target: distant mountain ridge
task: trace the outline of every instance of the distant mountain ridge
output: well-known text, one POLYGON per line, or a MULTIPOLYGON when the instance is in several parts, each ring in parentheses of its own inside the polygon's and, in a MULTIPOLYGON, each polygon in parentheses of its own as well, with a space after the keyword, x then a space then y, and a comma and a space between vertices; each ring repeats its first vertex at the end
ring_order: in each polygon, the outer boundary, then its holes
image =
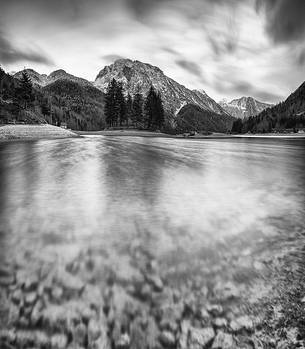
POLYGON ((82 85, 92 85, 92 83, 85 79, 77 77, 73 75, 68 73, 64 70, 62 69, 56 70, 51 73, 48 75, 44 74, 40 74, 34 70, 32 69, 25 69, 23 70, 18 72, 14 74, 14 77, 20 80, 23 72, 26 72, 27 74, 31 79, 33 84, 37 86, 43 87, 55 82, 55 81, 60 80, 67 80, 76 82, 82 85))
POLYGON ((265 103, 257 100, 252 97, 246 97, 244 96, 238 99, 235 99, 229 102, 223 100, 219 102, 220 106, 224 109, 231 115, 237 118, 241 118, 242 119, 257 115, 265 109, 274 106, 271 104, 265 103))

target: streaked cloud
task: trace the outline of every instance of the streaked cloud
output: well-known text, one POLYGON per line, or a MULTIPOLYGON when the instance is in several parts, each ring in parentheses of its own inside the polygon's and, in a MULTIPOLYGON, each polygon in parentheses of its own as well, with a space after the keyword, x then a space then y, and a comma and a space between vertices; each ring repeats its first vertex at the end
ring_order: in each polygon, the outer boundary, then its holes
POLYGON ((216 100, 226 97, 230 99, 244 95, 250 95, 267 102, 276 102, 282 99, 303 82, 305 65, 305 22, 302 17, 305 12, 305 0, 299 0, 93 0, 0 0, 0 20, 2 31, 0 38, 0 61, 9 70, 21 69, 26 65, 44 73, 49 73, 52 68, 48 65, 54 60, 54 69, 61 68, 92 81, 104 66, 119 58, 128 58, 150 63, 161 68, 165 74, 192 89, 203 89, 216 100))
POLYGON ((51 65, 53 64, 52 60, 42 53, 32 49, 33 48, 27 49, 22 49, 15 47, 5 35, 1 30, 0 32, 0 62, 5 64, 9 64, 19 62, 38 63, 46 65, 51 65))

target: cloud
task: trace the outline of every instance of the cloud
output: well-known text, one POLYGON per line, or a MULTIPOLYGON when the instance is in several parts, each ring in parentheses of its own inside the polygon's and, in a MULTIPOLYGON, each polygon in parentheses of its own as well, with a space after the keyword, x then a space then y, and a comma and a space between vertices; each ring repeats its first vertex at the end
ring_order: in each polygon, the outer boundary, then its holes
POLYGON ((108 62, 112 63, 117 60, 120 59, 122 59, 127 58, 120 55, 114 54, 108 54, 101 57, 101 58, 108 63, 110 63, 108 62))
POLYGON ((305 34, 305 22, 304 18, 305 10, 305 0, 257 0, 257 9, 265 11, 266 19, 266 26, 267 32, 272 38, 276 43, 283 43, 298 40, 304 40, 305 34))
POLYGON ((242 96, 250 96, 255 98, 262 102, 271 103, 277 103, 281 100, 283 100, 283 96, 267 91, 265 87, 260 88, 251 83, 247 81, 232 78, 232 81, 221 81, 221 79, 215 80, 213 87, 220 91, 226 95, 234 95, 238 98, 242 96))
POLYGON ((4 33, 0 30, 0 62, 5 64, 14 63, 22 61, 41 63, 47 65, 51 65, 54 63, 50 59, 42 54, 30 49, 26 51, 17 48, 6 38, 4 33))
POLYGON ((202 74, 200 67, 197 63, 193 62, 183 59, 178 59, 180 60, 176 60, 177 65, 181 67, 190 73, 197 76, 201 76, 202 74))

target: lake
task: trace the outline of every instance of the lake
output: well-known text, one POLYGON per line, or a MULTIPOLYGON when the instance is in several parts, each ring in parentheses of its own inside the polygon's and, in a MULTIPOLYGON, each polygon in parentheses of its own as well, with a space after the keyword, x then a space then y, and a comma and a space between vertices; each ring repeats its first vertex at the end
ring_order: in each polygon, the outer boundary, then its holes
MULTIPOLYGON (((270 269, 273 261, 292 255, 299 261, 304 244, 305 210, 305 139, 252 138, 203 139, 199 140, 138 137, 116 137, 92 136, 83 138, 0 143, 0 243, 2 262, 26 269, 28 258, 34 258, 37 263, 50 263, 54 261, 66 265, 89 249, 103 256, 105 265, 111 264, 115 271, 127 279, 133 277, 133 271, 126 267, 136 254, 137 248, 141 248, 149 258, 159 263, 163 280, 179 287, 189 279, 204 279, 208 287, 216 287, 224 282, 233 282, 240 287, 253 287, 253 281, 269 277, 275 271, 270 269)), ((215 296, 215 290, 210 292, 215 296)))

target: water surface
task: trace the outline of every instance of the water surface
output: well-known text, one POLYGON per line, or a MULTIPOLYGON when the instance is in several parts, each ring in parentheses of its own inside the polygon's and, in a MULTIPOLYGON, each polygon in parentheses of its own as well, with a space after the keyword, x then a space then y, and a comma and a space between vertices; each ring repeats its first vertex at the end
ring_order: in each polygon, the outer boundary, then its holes
POLYGON ((15 258, 22 251, 28 248, 44 253, 51 250, 61 257, 66 258, 90 244, 99 244, 112 251, 119 251, 136 240, 143 244, 156 256, 160 258, 176 255, 175 262, 185 254, 193 256, 204 251, 219 252, 219 246, 244 255, 259 245, 269 249, 272 256, 271 242, 279 241, 286 246, 305 228, 305 141, 301 139, 296 140, 274 139, 234 139, 194 140, 130 137, 101 137, 0 143, 0 222, 2 258, 15 258))

